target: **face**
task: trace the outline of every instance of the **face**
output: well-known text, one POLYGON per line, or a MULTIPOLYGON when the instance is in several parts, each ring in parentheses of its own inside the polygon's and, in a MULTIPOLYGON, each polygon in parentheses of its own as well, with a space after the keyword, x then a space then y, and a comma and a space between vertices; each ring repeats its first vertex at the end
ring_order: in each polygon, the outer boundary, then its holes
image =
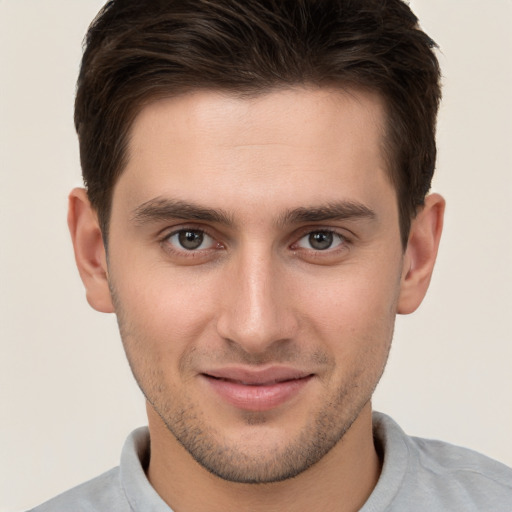
POLYGON ((188 452, 208 470, 228 480, 242 482, 272 482, 295 476, 330 452, 366 407, 385 365, 391 341, 403 268, 396 195, 387 177, 382 149, 383 109, 379 98, 370 94, 319 89, 289 89, 246 99, 204 90, 145 106, 133 125, 128 164, 115 187, 109 236, 108 277, 125 349, 134 374, 153 411, 188 452))

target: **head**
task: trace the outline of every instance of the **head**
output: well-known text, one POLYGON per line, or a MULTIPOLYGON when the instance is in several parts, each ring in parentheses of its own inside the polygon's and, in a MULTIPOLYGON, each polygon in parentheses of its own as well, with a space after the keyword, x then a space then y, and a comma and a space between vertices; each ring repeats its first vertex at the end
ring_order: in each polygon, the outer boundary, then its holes
POLYGON ((107 3, 89 29, 77 88, 75 122, 79 137, 82 170, 90 201, 98 213, 105 241, 107 237, 113 189, 127 162, 131 125, 143 106, 157 98, 172 97, 191 91, 204 89, 225 91, 240 96, 256 96, 270 91, 300 85, 369 90, 382 97, 386 115, 383 141, 388 177, 396 190, 402 242, 405 249, 411 221, 429 191, 436 160, 435 127, 440 94, 438 62, 433 52, 434 42, 419 28, 417 18, 402 0, 366 0, 362 2, 347 0, 305 0, 263 1, 221 0, 217 1, 193 0, 142 2, 134 0, 112 0, 107 3))
MULTIPOLYGON (((147 399, 152 442, 164 444, 186 467, 192 458, 210 472, 234 482, 275 482, 296 476, 350 446, 357 455, 371 440, 370 398, 386 364, 396 313, 411 313, 420 303, 428 286, 441 233, 443 202, 438 196, 427 196, 435 160, 434 126, 439 95, 439 72, 430 39, 417 28, 417 20, 402 1, 296 0, 285 1, 189 0, 109 2, 90 29, 78 85, 76 118, 86 190, 72 193, 69 219, 78 265, 93 308, 116 313, 130 366, 147 399), (352 441, 338 443, 347 434, 352 441)), ((164 451, 153 451, 151 465, 164 451)))

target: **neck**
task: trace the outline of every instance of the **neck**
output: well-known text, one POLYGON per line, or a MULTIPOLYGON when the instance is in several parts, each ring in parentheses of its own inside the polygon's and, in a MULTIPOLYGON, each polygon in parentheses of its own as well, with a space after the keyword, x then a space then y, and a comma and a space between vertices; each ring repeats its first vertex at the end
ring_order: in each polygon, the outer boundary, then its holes
POLYGON ((148 414, 151 439, 151 458, 147 474, 150 482, 162 499, 176 512, 223 512, 231 510, 253 512, 265 511, 296 512, 334 511, 341 512, 350 512, 359 510, 370 495, 378 480, 381 464, 373 443, 371 407, 368 403, 339 443, 316 464, 294 478, 270 484, 243 484, 230 482, 213 475, 196 462, 167 429, 158 415, 148 405, 148 414))

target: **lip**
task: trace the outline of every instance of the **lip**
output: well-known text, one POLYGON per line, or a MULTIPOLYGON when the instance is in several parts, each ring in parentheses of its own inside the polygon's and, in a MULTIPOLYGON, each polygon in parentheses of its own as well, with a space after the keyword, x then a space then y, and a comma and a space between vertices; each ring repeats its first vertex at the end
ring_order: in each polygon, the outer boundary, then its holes
POLYGON ((261 369, 252 369, 232 367, 209 371, 201 374, 202 377, 221 399, 238 408, 250 411, 266 411, 277 407, 289 401, 300 393, 313 377, 313 374, 287 367, 272 367, 261 369))

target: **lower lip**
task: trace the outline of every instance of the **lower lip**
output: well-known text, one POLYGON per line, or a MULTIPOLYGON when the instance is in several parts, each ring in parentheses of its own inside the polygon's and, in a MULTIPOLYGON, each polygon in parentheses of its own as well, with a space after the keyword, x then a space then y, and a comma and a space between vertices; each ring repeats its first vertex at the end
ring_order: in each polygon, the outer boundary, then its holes
POLYGON ((238 382, 218 379, 204 375, 204 377, 217 394, 227 402, 238 408, 250 411, 264 411, 272 409, 281 405, 295 397, 309 382, 312 378, 312 376, 266 385, 246 385, 238 382))

